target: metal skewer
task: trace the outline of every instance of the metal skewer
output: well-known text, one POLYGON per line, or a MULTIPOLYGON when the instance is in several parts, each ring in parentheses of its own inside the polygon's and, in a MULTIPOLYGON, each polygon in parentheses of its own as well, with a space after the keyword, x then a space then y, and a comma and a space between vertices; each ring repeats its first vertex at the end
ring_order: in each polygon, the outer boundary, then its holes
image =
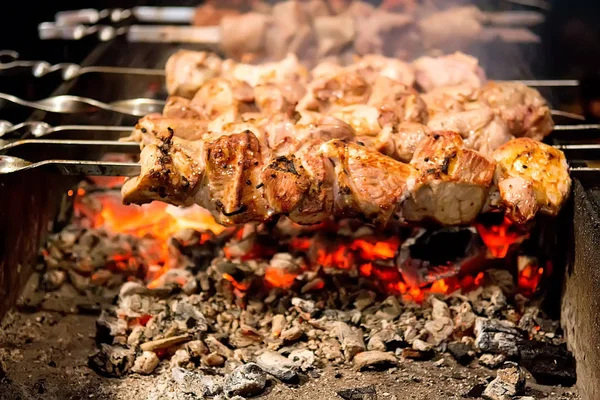
POLYGON ((14 141, 0 147, 0 151, 5 152, 27 146, 47 148, 52 146, 59 147, 81 147, 90 148, 95 147, 105 152, 116 152, 128 154, 137 154, 140 150, 140 145, 136 142, 125 142, 113 140, 71 140, 49 139, 26 139, 22 140, 14 141))
POLYGON ((11 122, 4 120, 0 120, 0 138, 15 137, 13 138, 32 136, 37 138, 60 132, 113 132, 124 133, 131 132, 132 127, 128 126, 113 126, 91 125, 68 125, 56 126, 54 127, 43 121, 27 121, 17 124, 12 124, 11 122))
POLYGON ((0 71, 7 71, 19 68, 31 68, 33 77, 42 77, 52 72, 61 71, 62 79, 68 80, 90 73, 122 74, 135 75, 158 76, 165 76, 164 70, 158 69, 102 66, 93 66, 83 67, 77 64, 71 63, 61 63, 53 65, 45 61, 37 61, 19 60, 19 53, 11 50, 2 50, 0 53, 0 71))
POLYGON ((108 103, 101 102, 94 99, 84 97, 68 95, 59 95, 36 101, 28 101, 6 93, 0 93, 0 99, 5 100, 18 105, 47 112, 71 114, 89 112, 95 109, 100 109, 113 112, 140 117, 149 114, 162 111, 166 101, 146 98, 139 98, 116 101, 108 103))
POLYGON ((100 176, 135 176, 140 174, 141 170, 140 164, 127 162, 93 161, 73 160, 48 160, 32 163, 17 157, 7 156, 0 156, 0 174, 6 174, 35 169, 43 168, 62 175, 77 175, 100 176))
MULTIPOLYGON (((42 77, 50 73, 61 71, 61 75, 64 80, 69 80, 90 73, 98 73, 151 76, 165 77, 165 69, 136 68, 130 67, 94 66, 83 67, 77 64, 71 63, 65 63, 51 64, 45 61, 41 61, 19 60, 19 53, 11 50, 2 50, 0 53, 0 72, 21 68, 31 68, 33 77, 42 77)), ((506 80, 496 79, 493 81, 504 82, 515 82, 524 84, 533 87, 577 87, 581 83, 577 80, 567 79, 520 80, 506 80)))

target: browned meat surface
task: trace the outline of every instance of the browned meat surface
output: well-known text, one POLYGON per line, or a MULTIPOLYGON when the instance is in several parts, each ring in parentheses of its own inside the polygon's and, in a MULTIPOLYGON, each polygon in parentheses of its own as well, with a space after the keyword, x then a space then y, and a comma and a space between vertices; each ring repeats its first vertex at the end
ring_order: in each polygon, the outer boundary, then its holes
POLYGON ((493 156, 498 165, 496 174, 502 205, 508 209, 512 219, 521 222, 531 220, 538 209, 545 214, 556 215, 561 208, 570 193, 571 180, 568 171, 568 166, 564 154, 553 147, 529 138, 519 138, 509 142, 495 151, 493 156))
POLYGON ((459 133, 462 137, 467 147, 477 150, 485 154, 490 154, 496 149, 513 138, 506 124, 501 118, 496 115, 492 109, 485 107, 480 107, 475 109, 466 111, 450 113, 437 113, 428 123, 428 127, 432 130, 450 130, 459 133))
POLYGON ((220 74, 222 60, 217 56, 211 53, 185 50, 180 50, 170 57, 165 67, 166 80, 166 84, 169 94, 180 96, 187 98, 191 98, 202 85, 210 79, 220 74))
POLYGON ((530 137, 537 140, 541 140, 551 132, 554 126, 550 109, 545 100, 537 90, 528 87, 520 83, 510 82, 490 82, 481 88, 478 97, 481 101, 489 105, 507 124, 511 133, 517 137, 530 137))
POLYGON ((403 206, 403 216, 408 221, 416 222, 429 219, 449 225, 464 224, 474 220, 483 208, 487 198, 487 192, 493 178, 495 167, 494 161, 475 151, 465 148, 461 138, 457 133, 448 131, 433 132, 424 140, 420 142, 410 163, 417 171, 415 188, 403 206))
MULTIPOLYGON (((204 76, 192 98, 171 95, 162 115, 154 114, 140 119, 130 139, 141 143, 142 175, 127 181, 122 190, 125 203, 141 203, 159 199, 177 205, 199 204, 210 211, 218 221, 226 225, 266 221, 283 214, 298 224, 313 224, 332 218, 357 218, 382 226, 393 220, 415 225, 429 221, 444 225, 470 224, 483 212, 503 210, 511 220, 524 224, 539 212, 555 216, 569 194, 570 180, 564 154, 529 137, 541 137, 548 132, 548 107, 537 91, 517 84, 491 82, 479 87, 484 79, 470 57, 456 54, 427 61, 436 64, 425 80, 416 69, 416 79, 423 88, 428 81, 432 90, 422 96, 409 84, 414 78, 406 63, 379 56, 366 56, 345 67, 326 61, 310 74, 292 54, 279 62, 252 65, 220 60, 213 77, 204 76)), ((196 78, 188 67, 194 55, 176 53, 170 67, 179 62, 187 65, 187 75, 196 78)), ((203 61, 213 56, 203 53, 203 61)))
POLYGON ((506 208, 510 217, 521 223, 531 217, 521 215, 521 200, 506 194, 506 187, 516 178, 526 181, 522 196, 534 195, 540 212, 554 214, 567 197, 570 181, 564 157, 557 150, 529 139, 514 139, 494 154, 496 161, 476 151, 466 148, 459 134, 452 132, 433 132, 418 144, 410 164, 402 163, 366 146, 337 139, 324 140, 317 134, 287 146, 276 155, 265 138, 241 126, 231 132, 190 142, 174 136, 173 130, 156 133, 142 152, 142 174, 123 185, 124 201, 139 203, 160 200, 179 205, 198 204, 211 211, 218 221, 226 225, 266 221, 278 215, 288 215, 295 223, 312 224, 331 218, 356 217, 375 224, 385 224, 392 219, 414 223, 430 220, 444 225, 467 224, 473 221, 487 202, 495 170, 501 198, 496 207, 506 208), (525 158, 530 165, 523 169, 525 158), (551 174, 539 173, 549 169, 551 174))

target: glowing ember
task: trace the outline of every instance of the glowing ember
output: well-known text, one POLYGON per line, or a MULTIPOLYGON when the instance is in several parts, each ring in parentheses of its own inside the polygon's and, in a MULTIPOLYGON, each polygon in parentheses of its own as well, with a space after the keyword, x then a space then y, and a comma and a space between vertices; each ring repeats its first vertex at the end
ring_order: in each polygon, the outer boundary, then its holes
POLYGON ((499 225, 486 226, 482 224, 477 224, 478 231, 483 241, 486 245, 491 255, 496 258, 505 258, 511 245, 522 242, 523 240, 527 238, 527 234, 520 231, 513 225, 511 221, 504 217, 504 221, 499 225))
POLYGON ((271 286, 285 289, 289 289, 292 285, 298 275, 294 273, 279 269, 278 268, 268 267, 265 271, 264 278, 271 286))
MULTIPOLYGON (((518 276, 517 281, 519 289, 525 296, 531 296, 537 289, 545 270, 544 268, 539 266, 538 262, 535 258, 524 256, 519 256, 517 264, 518 268, 518 276)), ((547 262, 547 270, 551 271, 551 263, 547 262)))

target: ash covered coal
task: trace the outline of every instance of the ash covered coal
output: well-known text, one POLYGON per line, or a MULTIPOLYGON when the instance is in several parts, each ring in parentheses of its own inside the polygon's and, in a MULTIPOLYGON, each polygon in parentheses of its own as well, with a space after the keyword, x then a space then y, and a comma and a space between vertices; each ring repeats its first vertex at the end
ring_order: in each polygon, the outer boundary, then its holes
MULTIPOLYGON (((169 264, 179 268, 165 268, 160 275, 150 273, 158 268, 147 261, 157 241, 151 237, 109 233, 99 228, 83 228, 74 224, 50 239, 41 256, 38 271, 21 302, 21 307, 58 310, 66 313, 89 312, 90 304, 97 304, 97 352, 90 357, 89 364, 100 375, 118 377, 130 374, 155 375, 163 380, 153 391, 156 398, 184 398, 257 395, 277 384, 297 385, 319 375, 322 369, 333 366, 374 373, 391 373, 408 360, 443 360, 444 352, 463 365, 477 363, 491 369, 501 367, 507 359, 521 364, 546 383, 555 378, 565 385, 572 385, 576 380, 572 356, 564 349, 560 329, 526 298, 518 293, 518 281, 506 270, 487 270, 468 280, 449 277, 442 283, 411 287, 395 264, 406 233, 397 232, 397 241, 378 241, 377 233, 366 227, 341 226, 336 235, 326 229, 281 226, 273 231, 245 227, 242 231, 226 230, 217 235, 208 232, 182 231, 173 236, 168 246, 169 264), (541 368, 550 359, 565 368, 541 368)), ((486 391, 493 394, 505 389, 498 380, 486 391)), ((445 237, 421 237, 417 253, 424 250, 423 243, 445 237)), ((456 239, 468 248, 471 241, 463 231, 456 239)), ((348 389, 351 397, 358 389, 348 389)), ((519 394, 523 383, 518 381, 519 394)))

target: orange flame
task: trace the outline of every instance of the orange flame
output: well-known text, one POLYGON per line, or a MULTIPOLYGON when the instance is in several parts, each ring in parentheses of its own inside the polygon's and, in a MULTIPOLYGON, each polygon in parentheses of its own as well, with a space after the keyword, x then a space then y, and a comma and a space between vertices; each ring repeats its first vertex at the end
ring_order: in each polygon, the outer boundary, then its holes
POLYGON ((265 275, 264 277, 267 282, 274 287, 282 288, 287 289, 291 288, 298 274, 276 268, 271 267, 267 267, 265 271, 265 275))
POLYGON ((486 245, 491 255, 496 258, 502 258, 506 257, 511 245, 522 242, 528 235, 517 230, 509 219, 504 218, 503 223, 499 225, 486 226, 482 224, 477 224, 477 229, 483 241, 486 245))

